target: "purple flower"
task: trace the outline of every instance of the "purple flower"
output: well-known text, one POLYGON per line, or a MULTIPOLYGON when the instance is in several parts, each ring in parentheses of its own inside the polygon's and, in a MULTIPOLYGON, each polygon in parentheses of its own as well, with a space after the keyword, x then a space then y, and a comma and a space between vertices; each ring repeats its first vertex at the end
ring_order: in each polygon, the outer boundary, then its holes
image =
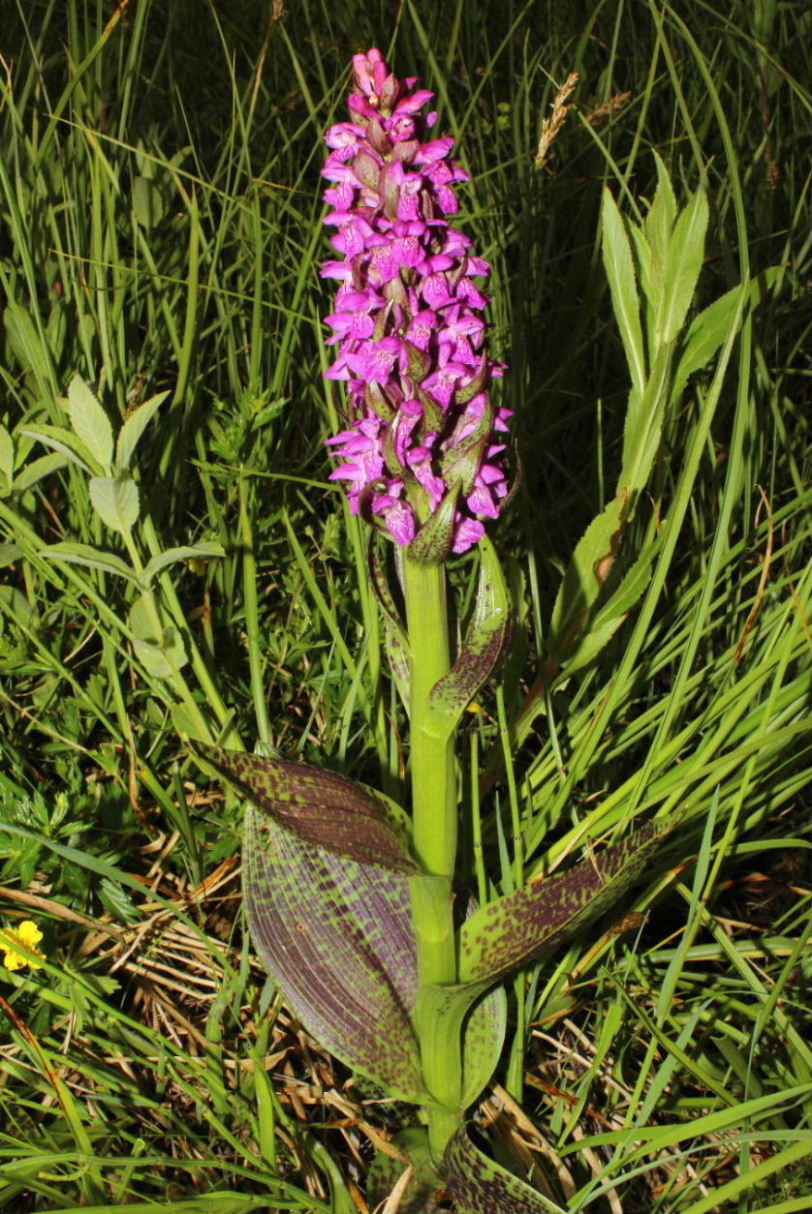
POLYGON ((454 187, 469 176, 451 157, 454 139, 426 137, 438 115, 425 111, 434 94, 417 87, 417 78, 397 79, 377 49, 353 56, 355 88, 348 101, 350 121, 336 124, 325 134, 329 152, 322 174, 330 184, 324 192, 333 247, 341 257, 323 262, 321 276, 338 280, 334 311, 325 319, 332 331, 327 344, 338 345, 338 356, 326 376, 347 384, 347 428, 328 441, 339 462, 330 479, 346 481, 351 509, 387 531, 399 545, 409 545, 448 497, 444 518, 454 514, 440 547, 461 554, 484 536, 484 520, 497 518, 508 492, 504 443, 496 441, 497 432, 506 431, 511 411, 491 405, 490 385, 505 369, 488 354, 483 313, 490 300, 471 280, 489 274, 489 263, 473 254, 470 239, 447 221, 459 209, 454 187))

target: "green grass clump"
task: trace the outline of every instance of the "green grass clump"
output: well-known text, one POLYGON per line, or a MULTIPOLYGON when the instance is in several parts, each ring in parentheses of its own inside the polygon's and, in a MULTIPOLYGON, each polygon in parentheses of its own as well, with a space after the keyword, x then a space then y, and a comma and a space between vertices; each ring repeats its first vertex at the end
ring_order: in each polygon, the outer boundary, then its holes
MULTIPOLYGON (((366 569, 365 537, 328 478, 323 440, 336 425, 341 398, 325 380, 320 183, 323 130, 341 112, 350 54, 374 44, 437 92, 441 127, 454 133, 472 178, 460 220, 492 267, 494 345, 512 368, 503 382, 524 479, 494 537, 511 579, 519 622, 501 694, 483 697, 472 715, 464 761, 481 899, 506 891, 653 811, 685 810, 684 824, 625 915, 512 984, 510 1044, 499 1087, 480 1110, 515 1167, 534 1168, 554 1208, 616 1214, 788 1214, 808 1208, 804 1114, 810 1076, 808 914, 809 487, 805 294, 810 273, 807 54, 811 15, 799 5, 515 4, 246 4, 88 5, 43 1, 3 5, 0 142, 0 740, 0 931, 32 918, 44 932, 39 968, 0 969, 0 1212, 134 1209, 169 1214, 361 1210, 371 1150, 400 1114, 354 1083, 292 1020, 252 956, 239 914, 239 809, 211 786, 180 739, 187 734, 227 745, 264 745, 353 774, 397 797, 403 788, 406 729, 390 681, 366 569), (682 204, 702 184, 711 210, 697 310, 751 278, 755 283, 716 358, 666 419, 660 456, 618 558, 650 553, 645 580, 619 631, 583 665, 563 675, 549 651, 550 618, 563 570, 588 523, 608 502, 619 471, 629 377, 598 246, 601 188, 607 183, 624 214, 645 215, 657 181, 655 151, 667 166, 682 204), (534 166, 541 121, 570 73, 581 77, 544 167, 534 166), (94 390, 102 415, 82 396, 77 375, 94 390)), ((471 561, 454 575, 470 589, 471 561)))

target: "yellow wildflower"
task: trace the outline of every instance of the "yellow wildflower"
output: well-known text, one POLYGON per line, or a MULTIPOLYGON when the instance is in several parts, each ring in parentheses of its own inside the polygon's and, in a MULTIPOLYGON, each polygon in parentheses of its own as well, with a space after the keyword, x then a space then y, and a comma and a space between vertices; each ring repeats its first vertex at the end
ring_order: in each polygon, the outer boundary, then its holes
POLYGON ((44 955, 37 947, 43 937, 43 933, 32 920, 23 920, 18 927, 0 929, 0 949, 4 950, 3 963, 8 970, 15 971, 27 965, 34 969, 41 968, 39 962, 32 960, 19 951, 20 946, 38 957, 44 959, 44 955))

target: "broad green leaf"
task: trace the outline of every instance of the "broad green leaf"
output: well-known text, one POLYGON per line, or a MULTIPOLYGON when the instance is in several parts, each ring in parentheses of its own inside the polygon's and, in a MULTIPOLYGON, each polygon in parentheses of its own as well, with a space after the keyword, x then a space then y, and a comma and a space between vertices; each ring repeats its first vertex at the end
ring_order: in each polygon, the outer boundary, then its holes
POLYGON ((129 533, 138 519, 140 507, 138 489, 134 481, 128 475, 114 478, 104 477, 92 477, 89 482, 89 489, 92 503, 103 523, 110 528, 124 534, 129 533))
POLYGON ((445 1186, 442 1178, 433 1165, 426 1128, 416 1127, 401 1131, 392 1138, 390 1145, 401 1153, 401 1159, 378 1150, 367 1177, 367 1198, 370 1209, 381 1209, 400 1181, 399 1198, 397 1205, 398 1214, 436 1214, 439 1208, 438 1201, 445 1186), (404 1173, 410 1169, 412 1174, 404 1185, 404 1173))
POLYGON ((14 495, 20 495, 26 492, 40 480, 65 466, 68 461, 68 457, 58 452, 54 451, 33 461, 22 468, 15 479, 12 488, 14 495))
POLYGON ((144 593, 131 608, 128 618, 129 627, 133 635, 133 647, 138 658, 148 673, 154 677, 169 678, 185 665, 188 660, 180 633, 161 615, 159 621, 155 620, 150 598, 144 593))
POLYGON ((83 441, 66 428, 53 426, 48 424, 23 427, 18 432, 22 435, 35 439, 47 447, 62 454, 66 460, 82 467, 85 472, 92 473, 101 470, 96 460, 83 441))
POLYGON ((143 433, 160 406, 168 396, 169 392, 163 392, 152 397, 139 406, 127 418, 120 429, 116 444, 115 466, 117 471, 129 469, 135 449, 143 433))
POLYGON ((604 913, 639 877, 662 837, 674 824, 674 817, 666 822, 650 822, 618 844, 584 860, 565 873, 531 882, 521 889, 477 911, 463 924, 460 934, 460 977, 463 982, 495 980, 533 961, 568 940, 588 923, 604 913))
POLYGON ((113 432, 109 419, 92 391, 80 376, 75 375, 70 382, 67 395, 69 415, 73 432, 81 440, 105 473, 109 474, 111 470, 113 451, 113 432))
POLYGON ((420 1079, 419 1053, 410 1020, 417 992, 416 950, 412 929, 408 878, 400 873, 338 855, 299 838, 249 804, 246 814, 243 855, 243 891, 251 936, 264 963, 283 991, 287 1005, 316 1039, 345 1064, 377 1083, 395 1098, 423 1104, 427 1098, 420 1079))
POLYGON ((444 1155, 442 1171, 449 1191, 454 1199, 454 1209, 458 1214, 563 1214, 561 1209, 527 1184, 491 1160, 471 1140, 468 1126, 461 1126, 449 1143, 444 1155))
POLYGON ((476 601, 470 625, 451 670, 434 685, 429 697, 429 710, 442 719, 446 730, 451 731, 456 727, 467 705, 492 673, 502 653, 511 625, 511 604, 509 594, 495 549, 486 536, 480 541, 481 561, 476 601))
POLYGON ((51 381, 51 366, 44 345, 33 320, 26 309, 11 300, 4 312, 4 321, 10 349, 24 373, 33 372, 40 391, 44 395, 48 394, 51 381))
POLYGON ((165 204, 160 191, 150 179, 139 174, 133 181, 132 197, 133 213, 138 224, 148 230, 160 222, 165 212, 165 204))
POLYGON ((668 260, 663 273, 662 303, 659 311, 655 343, 670 343, 676 339, 684 323, 696 289, 703 262, 709 211, 706 194, 700 188, 677 218, 668 252, 668 260))
POLYGON ((646 366, 640 315, 640 307, 631 248, 623 219, 609 190, 605 186, 601 214, 602 252, 616 318, 625 350, 633 385, 641 394, 646 380, 646 366))
POLYGON ((134 583, 138 582, 137 575, 123 560, 116 555, 79 542, 65 541, 43 548, 40 553, 41 557, 61 563, 78 565, 94 568, 103 572, 120 576, 134 583))
POLYGON ((4 568, 14 563, 23 555, 23 551, 16 543, 10 542, 0 543, 0 568, 4 568))
POLYGON ((403 832, 386 802, 345 776, 296 762, 207 746, 198 746, 197 750, 263 811, 302 840, 364 864, 372 864, 403 873, 415 873, 418 867, 409 855, 403 832))
POLYGON ((157 573, 174 563, 193 560, 207 560, 213 558, 225 556, 225 550, 219 542, 213 541, 190 546, 171 548, 153 557, 148 563, 144 570, 143 579, 146 584, 150 583, 157 573))
POLYGON ((612 500, 599 515, 594 518, 576 546, 557 594, 550 623, 550 651, 552 660, 561 663, 575 647, 583 633, 614 563, 622 534, 627 500, 624 496, 612 500))

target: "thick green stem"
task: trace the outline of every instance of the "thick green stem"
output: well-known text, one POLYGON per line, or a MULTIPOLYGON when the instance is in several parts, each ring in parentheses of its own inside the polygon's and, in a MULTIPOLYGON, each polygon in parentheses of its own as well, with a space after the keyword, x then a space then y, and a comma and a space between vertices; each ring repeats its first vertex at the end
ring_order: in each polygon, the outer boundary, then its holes
MULTIPOLYGON (((430 702, 431 689, 450 669, 445 567, 421 565, 406 558, 403 568, 411 663, 410 706, 411 772, 414 850, 425 874, 412 882, 412 910, 417 949, 420 988, 455 983, 457 977, 453 921, 452 887, 457 845, 457 795, 453 737, 430 702)), ((462 1069, 461 1047, 458 1035, 442 1052, 429 1047, 438 1028, 430 1016, 421 1016, 418 1009, 416 1028, 420 1037, 425 1084, 437 1103, 428 1108, 430 1146, 438 1158, 458 1124, 462 1069)))

